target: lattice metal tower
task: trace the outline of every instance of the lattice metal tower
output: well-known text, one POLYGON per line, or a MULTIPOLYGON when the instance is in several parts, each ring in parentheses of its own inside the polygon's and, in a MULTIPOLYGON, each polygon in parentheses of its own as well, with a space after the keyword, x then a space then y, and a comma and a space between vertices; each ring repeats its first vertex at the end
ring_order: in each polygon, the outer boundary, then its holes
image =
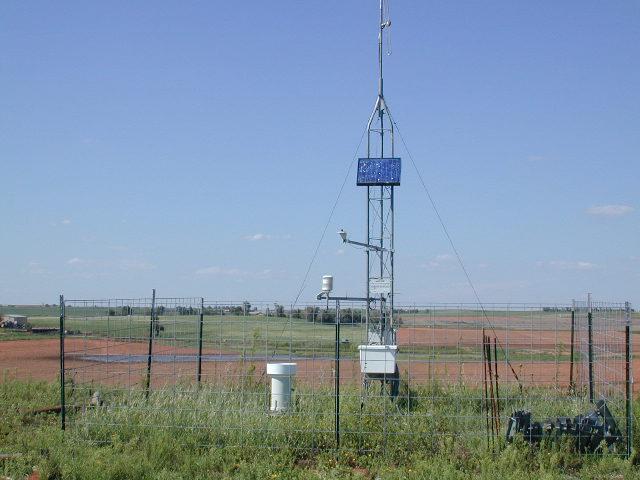
MULTIPOLYGON (((367 193, 367 244, 378 247, 366 249, 367 264, 366 273, 367 298, 378 298, 377 314, 371 315, 371 302, 367 309, 368 344, 395 345, 395 336, 393 316, 394 291, 394 183, 391 178, 382 178, 379 174, 373 185, 366 185, 367 193)), ((394 130, 384 95, 383 64, 383 38, 392 23, 385 16, 385 0, 380 0, 380 20, 378 40, 378 95, 367 125, 367 159, 394 159, 394 130)), ((359 165, 359 174, 362 166, 362 160, 359 165)), ((383 168, 386 162, 379 162, 383 168)))
POLYGON ((366 187, 367 202, 366 207, 366 242, 351 241, 343 229, 339 232, 343 242, 364 247, 366 254, 366 296, 362 298, 332 297, 326 294, 327 299, 365 301, 366 343, 359 346, 361 370, 365 387, 373 380, 379 380, 390 385, 392 396, 398 395, 399 375, 397 364, 396 328, 394 317, 394 188, 400 185, 401 159, 395 157, 394 138, 394 127, 384 95, 383 82, 383 39, 391 24, 385 12, 385 0, 380 0, 378 47, 378 94, 367 125, 367 156, 358 160, 357 185, 366 187))

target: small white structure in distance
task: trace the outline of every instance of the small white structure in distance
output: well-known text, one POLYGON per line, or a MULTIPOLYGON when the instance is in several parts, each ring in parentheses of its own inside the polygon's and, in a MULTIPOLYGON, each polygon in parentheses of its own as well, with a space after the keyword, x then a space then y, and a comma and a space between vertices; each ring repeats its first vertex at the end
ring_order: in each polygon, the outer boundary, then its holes
POLYGON ((297 367, 297 363, 268 363, 266 373, 272 377, 271 384, 271 390, 270 411, 274 413, 281 413, 285 412, 290 408, 292 393, 292 377, 296 374, 297 367))
POLYGON ((361 373, 370 374, 394 374, 396 370, 397 345, 359 345, 361 373))

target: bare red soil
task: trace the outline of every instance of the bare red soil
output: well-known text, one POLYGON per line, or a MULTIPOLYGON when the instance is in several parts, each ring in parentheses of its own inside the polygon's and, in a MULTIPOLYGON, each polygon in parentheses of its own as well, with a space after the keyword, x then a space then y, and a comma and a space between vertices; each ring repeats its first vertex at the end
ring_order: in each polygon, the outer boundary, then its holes
MULTIPOLYGON (((148 346, 145 342, 118 342, 110 340, 88 340, 68 337, 65 342, 67 377, 72 377, 77 384, 103 383, 125 387, 142 386, 146 375, 146 360, 127 363, 105 363, 85 360, 82 355, 146 355, 148 346)), ((50 338, 39 340, 0 341, 0 372, 4 373, 3 378, 27 378, 52 381, 59 377, 60 370, 59 339, 50 338)), ((439 360, 413 359, 399 361, 401 373, 414 384, 438 380, 442 383, 460 383, 468 385, 480 385, 483 377, 483 363, 475 356, 466 361, 453 355, 439 360)), ((477 329, 414 327, 402 327, 397 334, 401 351, 408 353, 426 347, 444 347, 467 348, 475 352, 480 350, 482 331, 477 329)), ((568 361, 538 361, 534 353, 530 358, 522 361, 512 361, 511 368, 503 361, 498 361, 498 373, 502 384, 510 383, 517 384, 512 368, 524 386, 542 385, 568 388, 570 366, 568 361)), ((486 332, 497 339, 506 348, 540 354, 558 352, 559 345, 566 358, 569 351, 570 331, 506 331, 486 332)), ((207 361, 202 363, 202 377, 204 382, 234 385, 265 380, 265 365, 263 361, 207 361)), ((196 362, 153 362, 152 367, 152 387, 194 382, 196 377, 196 362)), ((305 386, 332 385, 334 376, 334 362, 325 358, 298 360, 297 382, 305 386)), ((596 365, 596 379, 617 382, 624 382, 624 364, 620 361, 614 365, 610 359, 606 369, 596 365)), ((358 360, 343 360, 340 365, 341 381, 346 384, 358 384, 361 380, 358 360)), ((154 354, 195 355, 194 348, 182 348, 159 344, 154 347, 154 354)), ((577 380, 585 377, 584 367, 577 363, 573 374, 577 380)), ((617 350, 619 342, 617 338, 607 346, 607 350, 617 350)), ((234 352, 205 349, 204 354, 230 353, 234 352)), ((640 336, 633 340, 636 348, 640 345, 640 336)), ((635 367, 640 367, 640 362, 637 358, 633 363, 635 367)))

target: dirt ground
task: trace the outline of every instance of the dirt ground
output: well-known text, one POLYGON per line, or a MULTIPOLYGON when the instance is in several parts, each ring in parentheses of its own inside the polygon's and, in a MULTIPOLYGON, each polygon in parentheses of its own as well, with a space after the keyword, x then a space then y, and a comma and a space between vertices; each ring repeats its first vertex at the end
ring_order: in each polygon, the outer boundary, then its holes
MULTIPOLYGON (((67 338, 65 342, 67 378, 73 378, 75 384, 103 383, 129 388, 144 385, 146 374, 146 359, 137 357, 135 362, 106 363, 84 360, 83 355, 147 355, 148 345, 144 342, 117 342, 110 340, 67 338)), ((6 378, 27 378, 52 381, 59 378, 60 366, 59 352, 60 344, 57 338, 7 341, 0 342, 0 381, 6 378)), ((427 383, 435 378, 443 383, 462 383, 468 385, 480 385, 483 377, 483 363, 477 359, 459 360, 455 355, 442 360, 402 359, 398 362, 401 374, 413 384, 427 383)), ((515 374, 524 386, 543 385, 564 388, 568 387, 570 366, 568 361, 536 361, 534 356, 524 361, 512 361, 511 367, 501 360, 497 366, 501 384, 512 383, 517 385, 515 374)), ((464 347, 481 349, 482 330, 435 327, 405 327, 398 330, 398 341, 401 351, 411 352, 413 347, 464 347)), ((232 361, 206 361, 202 363, 202 380, 208 383, 239 385, 245 382, 265 381, 265 363, 261 361, 232 361)), ((532 331, 498 331, 487 334, 496 335, 502 345, 533 352, 555 352, 561 344, 564 353, 568 353, 571 332, 546 330, 532 331)), ((196 378, 196 363, 192 361, 177 362, 153 362, 152 367, 152 387, 192 383, 196 378)), ((334 376, 334 361, 324 358, 295 360, 298 365, 296 381, 305 386, 331 386, 334 376)), ((596 363, 595 381, 624 382, 624 364, 615 365, 610 359, 607 369, 596 363)), ((340 366, 341 382, 347 384, 359 384, 361 380, 358 360, 342 360, 340 366)), ((156 345, 153 354, 195 355, 195 349, 156 345)), ((618 338, 608 339, 607 351, 616 351, 624 346, 618 338)), ((573 375, 578 380, 586 376, 585 368, 577 362, 573 375)), ((204 355, 238 353, 234 352, 205 349, 204 355)), ((633 342, 636 349, 640 346, 640 336, 635 336, 633 342)), ((633 367, 640 368, 640 359, 634 359, 633 367)), ((638 391, 638 386, 634 384, 634 392, 638 391)))
MULTIPOLYGON (((482 328, 453 328, 438 326, 430 327, 423 326, 419 327, 403 327, 398 330, 397 339, 399 345, 409 348, 413 345, 441 347, 447 346, 474 347, 481 348, 483 332, 482 328)), ((550 352, 555 352, 560 347, 566 353, 570 351, 571 335, 570 330, 561 330, 521 329, 515 330, 493 329, 487 328, 484 333, 492 338, 497 338, 500 345, 505 349, 524 349, 528 348, 550 352)), ((614 334, 610 333, 605 337, 595 338, 593 343, 600 344, 609 351, 624 352, 624 331, 614 334)), ((635 349, 640 348, 640 336, 632 336, 635 349)), ((578 348, 578 341, 575 339, 576 352, 578 348)), ((579 338, 577 333, 574 338, 579 338)))

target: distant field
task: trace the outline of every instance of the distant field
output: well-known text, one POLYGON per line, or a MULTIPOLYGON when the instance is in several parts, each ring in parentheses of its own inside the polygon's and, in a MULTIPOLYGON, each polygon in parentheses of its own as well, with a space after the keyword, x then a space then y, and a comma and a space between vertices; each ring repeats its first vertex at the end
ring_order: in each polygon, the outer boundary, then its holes
MULTIPOLYGON (((335 346, 335 325, 316 323, 297 318, 250 315, 204 315, 203 345, 204 357, 203 375, 215 377, 224 371, 233 371, 236 363, 244 361, 255 362, 257 371, 262 371, 265 361, 274 358, 291 358, 299 363, 311 382, 315 372, 322 372, 322 378, 330 378, 335 346)), ((475 383, 482 377, 482 315, 461 314, 440 316, 440 311, 400 313, 402 321, 397 337, 399 348, 398 360, 401 372, 408 372, 417 382, 436 376, 444 381, 475 383)), ((493 322, 495 329, 487 328, 486 333, 499 339, 504 348, 497 350, 502 378, 513 379, 513 375, 504 362, 507 353, 515 369, 531 383, 562 386, 568 384, 570 352, 570 329, 539 329, 566 320, 565 312, 536 312, 532 320, 532 312, 515 312, 501 323, 493 322), (534 324, 535 317, 541 319, 541 325, 534 324)), ((85 361, 84 371, 92 371, 95 378, 121 371, 128 372, 121 378, 130 379, 129 370, 122 367, 114 370, 105 364, 115 362, 137 364, 136 369, 143 371, 139 364, 146 362, 150 317, 146 315, 108 315, 104 309, 68 309, 66 323, 66 352, 69 362, 85 361)), ((199 317, 195 315, 173 315, 159 315, 160 331, 154 340, 154 364, 158 364, 157 370, 169 375, 174 362, 185 377, 191 378, 197 351, 199 317)), ((29 368, 38 372, 38 378, 54 378, 59 368, 57 334, 41 335, 0 330, 0 340, 21 340, 7 344, 0 360, 14 371, 24 372, 29 368), (26 339, 42 341, 34 343, 33 349, 25 350, 21 345, 26 339)), ((364 324, 342 324, 341 329, 341 357, 345 363, 343 377, 358 382, 358 345, 366 343, 364 324)), ((31 316, 30 321, 34 326, 57 327, 60 319, 52 316, 31 316)), ((574 354, 574 363, 581 364, 584 359, 577 349, 574 354)), ((640 334, 634 337, 635 352, 640 352, 640 334)), ((82 367, 73 363, 74 368, 82 367)))
MULTIPOLYGON (((266 355, 281 354, 324 356, 333 354, 335 341, 335 325, 312 323, 306 320, 260 316, 204 316, 203 340, 204 348, 214 348, 218 350, 248 354, 262 353, 266 355)), ((440 326, 440 322, 431 325, 421 320, 420 325, 429 325, 428 336, 424 335, 424 327, 401 326, 399 332, 399 341, 402 357, 410 354, 414 357, 427 358, 449 356, 458 356, 462 359, 477 358, 480 331, 477 326, 466 324, 457 325, 455 329, 460 331, 459 338, 451 338, 453 332, 440 326), (439 335, 447 333, 447 340, 439 340, 439 335), (414 339, 419 333, 421 338, 414 339)), ((146 341, 149 333, 149 318, 137 316, 125 317, 108 317, 80 318, 68 317, 65 324, 69 336, 107 337, 122 342, 146 341)), ((158 344, 180 347, 196 347, 198 343, 198 316, 158 317, 163 330, 156 339, 158 344)), ((548 338, 552 335, 548 333, 543 336, 550 345, 543 345, 538 342, 530 348, 528 341, 519 346, 514 333, 510 354, 512 359, 528 359, 533 355, 540 359, 552 359, 558 355, 548 338)), ((366 332, 363 324, 342 324, 341 329, 341 354, 346 357, 357 354, 357 346, 366 342, 366 332)), ((51 335, 0 330, 0 340, 41 339, 51 335)), ((58 317, 30 317, 30 322, 33 326, 58 328, 59 322, 58 317)))
MULTIPOLYGON (((329 356, 333 354, 335 341, 335 325, 315 323, 303 319, 260 315, 205 315, 203 322, 203 348, 245 355, 262 355, 329 356)), ((457 358, 462 361, 479 359, 481 328, 488 325, 482 312, 466 311, 432 310, 398 314, 401 324, 398 334, 400 358, 435 359, 457 358)), ((493 329, 487 328, 487 332, 502 338, 504 343, 509 345, 509 358, 514 361, 549 360, 568 361, 570 317, 567 312, 515 311, 494 311, 486 311, 493 329)), ((149 317, 145 315, 108 315, 108 308, 68 308, 65 326, 69 336, 107 337, 116 341, 129 342, 146 341, 149 334, 149 317)), ((193 348, 198 345, 199 318, 195 315, 172 315, 158 316, 162 330, 155 341, 160 345, 193 348)), ((11 307, 3 306, 0 311, 25 314, 33 326, 57 328, 59 324, 58 306, 29 306, 11 307)), ((341 352, 343 359, 358 356, 357 346, 366 342, 366 332, 363 324, 342 324, 341 329, 341 352)), ((52 334, 34 334, 1 329, 0 340, 43 339, 52 334)), ((640 336, 634 336, 634 345, 640 345, 640 336)), ((640 314, 634 313, 634 321, 640 319, 640 314)))

